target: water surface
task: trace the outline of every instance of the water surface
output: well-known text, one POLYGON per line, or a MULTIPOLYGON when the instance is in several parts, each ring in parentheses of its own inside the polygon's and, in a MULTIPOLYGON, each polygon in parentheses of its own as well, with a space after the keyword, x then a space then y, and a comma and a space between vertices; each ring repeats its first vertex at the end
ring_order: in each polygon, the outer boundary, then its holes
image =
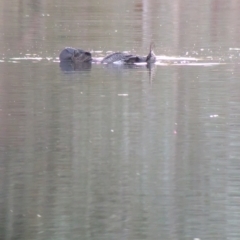
POLYGON ((239 163, 240 155, 240 109, 239 30, 239 1, 204 0, 197 3, 187 0, 170 2, 165 0, 157 1, 105 1, 35 2, 26 0, 18 3, 14 1, 3 1, 0 5, 1 12, 0 61, 0 225, 1 239, 110 239, 148 240, 157 239, 239 239, 240 185, 239 163), (151 70, 145 66, 125 67, 117 65, 110 66, 95 64, 88 68, 62 72, 58 59, 59 52, 66 46, 78 47, 91 51, 94 56, 101 57, 110 51, 129 51, 140 54, 146 54, 151 40, 155 42, 158 62, 151 70))

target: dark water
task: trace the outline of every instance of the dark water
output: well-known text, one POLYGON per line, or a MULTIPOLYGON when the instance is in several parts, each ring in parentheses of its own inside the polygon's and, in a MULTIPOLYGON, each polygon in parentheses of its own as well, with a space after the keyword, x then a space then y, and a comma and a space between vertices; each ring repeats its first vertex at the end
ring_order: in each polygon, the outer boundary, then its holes
POLYGON ((0 239, 7 240, 57 239, 136 240, 240 239, 240 46, 240 2, 236 0, 205 0, 197 2, 186 0, 171 1, 163 0, 109 1, 26 1, 2 1, 0 19, 0 164, 0 239), (156 46, 155 51, 159 56, 158 64, 150 70, 143 66, 127 68, 94 64, 91 68, 77 71, 65 72, 59 67, 58 54, 66 45, 93 51, 93 55, 101 57, 109 51, 125 50, 145 55, 152 39, 156 46))

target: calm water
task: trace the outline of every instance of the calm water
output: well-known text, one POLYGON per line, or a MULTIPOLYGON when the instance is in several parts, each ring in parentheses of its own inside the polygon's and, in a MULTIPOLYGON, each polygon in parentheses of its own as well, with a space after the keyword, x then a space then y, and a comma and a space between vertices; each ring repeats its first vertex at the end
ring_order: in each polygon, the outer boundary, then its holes
POLYGON ((198 3, 188 0, 170 1, 166 0, 104 1, 21 1, 5 0, 0 3, 0 173, 0 239, 7 240, 57 239, 118 240, 147 240, 240 239, 240 45, 240 2, 236 0, 203 0, 198 3), (151 40, 154 40, 159 61, 150 71, 145 65, 132 68, 93 64, 91 68, 77 71, 61 71, 58 60, 59 52, 66 46, 77 47, 92 51, 94 56, 102 57, 109 51, 128 51, 146 55, 151 40))

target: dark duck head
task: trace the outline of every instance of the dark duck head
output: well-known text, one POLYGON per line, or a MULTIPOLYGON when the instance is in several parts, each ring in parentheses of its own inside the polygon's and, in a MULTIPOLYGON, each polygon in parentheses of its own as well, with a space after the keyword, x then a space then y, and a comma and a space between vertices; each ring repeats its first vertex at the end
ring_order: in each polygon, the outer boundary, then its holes
POLYGON ((88 52, 78 49, 76 49, 73 54, 71 58, 74 63, 76 64, 86 62, 91 62, 92 60, 92 56, 90 52, 88 52))
POLYGON ((150 44, 150 51, 146 58, 147 65, 148 64, 155 63, 156 61, 156 56, 153 51, 153 47, 155 46, 153 42, 150 44))

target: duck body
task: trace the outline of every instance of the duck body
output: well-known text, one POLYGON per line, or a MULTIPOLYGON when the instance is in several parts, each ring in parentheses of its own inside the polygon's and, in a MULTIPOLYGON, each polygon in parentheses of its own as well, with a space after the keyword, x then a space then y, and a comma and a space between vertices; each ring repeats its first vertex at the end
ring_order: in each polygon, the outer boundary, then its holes
POLYGON ((156 62, 156 56, 153 51, 152 49, 153 47, 153 43, 151 43, 150 48, 149 54, 145 57, 146 56, 140 56, 126 53, 120 52, 116 52, 109 55, 103 58, 104 59, 100 62, 106 64, 110 64, 119 62, 123 64, 129 64, 142 63, 146 62, 147 64, 151 64, 156 62))
POLYGON ((146 62, 146 57, 134 55, 133 55, 129 57, 124 59, 124 63, 127 64, 141 63, 146 62))
POLYGON ((105 57, 101 62, 101 63, 106 64, 116 63, 125 64, 131 64, 143 62, 146 62, 146 57, 144 57, 136 55, 120 52, 115 52, 105 57))
POLYGON ((108 55, 102 59, 101 63, 106 64, 110 64, 115 62, 122 61, 122 60, 132 56, 133 55, 121 52, 115 52, 113 53, 109 55, 108 55))

